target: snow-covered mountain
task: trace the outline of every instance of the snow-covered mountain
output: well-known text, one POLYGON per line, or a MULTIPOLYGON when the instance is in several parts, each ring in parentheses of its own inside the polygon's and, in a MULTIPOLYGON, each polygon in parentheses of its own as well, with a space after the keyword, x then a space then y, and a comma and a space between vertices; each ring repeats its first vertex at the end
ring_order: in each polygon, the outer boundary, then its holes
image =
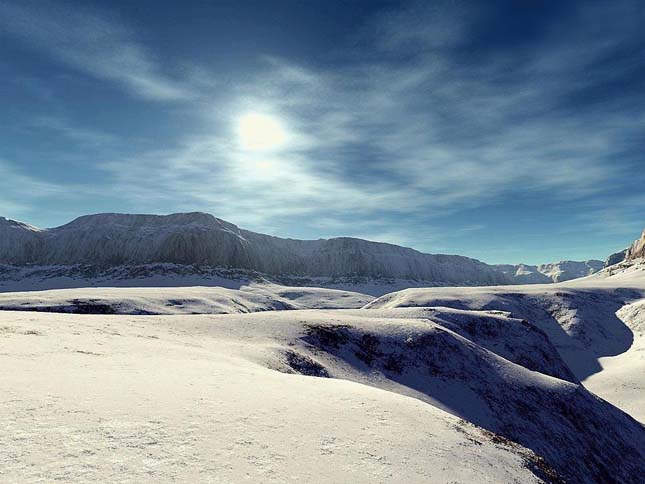
POLYGON ((604 267, 604 262, 600 260, 587 260, 585 261, 561 261, 556 263, 544 264, 538 266, 538 271, 543 274, 547 275, 553 282, 561 282, 587 276, 596 273, 604 267))
MULTIPOLYGON (((537 284, 559 282, 587 276, 601 270, 606 263, 597 260, 567 261, 537 265, 489 265, 475 259, 457 255, 427 254, 396 245, 346 237, 314 240, 285 239, 244 230, 233 224, 204 213, 181 213, 163 216, 107 213, 83 216, 63 226, 44 229, 0 217, 0 291, 78 287, 92 285, 133 286, 231 285, 224 280, 241 280, 270 281, 290 286, 319 286, 363 292, 378 296, 407 287, 471 285, 537 284)), ((642 242, 627 250, 634 254, 644 251, 642 242)))
POLYGON ((519 264, 515 265, 511 264, 499 264, 494 267, 506 275, 514 284, 540 284, 554 282, 545 274, 541 273, 536 265, 519 264))
POLYGON ((563 261, 538 265, 529 265, 525 264, 511 265, 504 264, 494 266, 511 278, 513 283, 518 284, 529 284, 542 283, 561 282, 587 276, 596 273, 604 267, 604 262, 599 260, 588 260, 584 261, 563 261))
POLYGON ((0 263, 16 265, 71 266, 80 264, 104 267, 165 263, 251 270, 270 275, 318 277, 365 277, 421 280, 433 283, 452 284, 501 284, 509 282, 506 276, 490 266, 477 260, 462 256, 424 254, 410 248, 352 238, 339 238, 315 240, 285 239, 243 230, 232 224, 204 213, 187 213, 162 216, 148 215, 104 214, 83 216, 65 225, 50 229, 40 230, 26 224, 4 219, 0 219, 0 263))

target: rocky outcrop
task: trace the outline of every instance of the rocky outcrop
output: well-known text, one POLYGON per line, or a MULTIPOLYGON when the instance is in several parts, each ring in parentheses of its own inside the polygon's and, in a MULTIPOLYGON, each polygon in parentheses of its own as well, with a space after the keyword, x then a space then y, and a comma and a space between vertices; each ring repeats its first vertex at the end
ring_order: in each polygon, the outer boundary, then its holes
POLYGON ((627 250, 625 260, 630 261, 639 258, 645 257, 645 229, 640 238, 635 241, 627 250))
POLYGON ((3 263, 10 264, 22 264, 37 259, 44 249, 44 239, 42 231, 30 225, 0 217, 0 259, 3 263))
POLYGON ((624 261, 628 262, 636 259, 645 257, 645 230, 643 230, 641 237, 633 242, 632 245, 624 249, 609 256, 604 263, 604 267, 608 267, 624 261))
POLYGON ((620 251, 612 254, 605 260, 604 267, 608 267, 619 263, 624 261, 626 256, 629 249, 624 249, 620 251))

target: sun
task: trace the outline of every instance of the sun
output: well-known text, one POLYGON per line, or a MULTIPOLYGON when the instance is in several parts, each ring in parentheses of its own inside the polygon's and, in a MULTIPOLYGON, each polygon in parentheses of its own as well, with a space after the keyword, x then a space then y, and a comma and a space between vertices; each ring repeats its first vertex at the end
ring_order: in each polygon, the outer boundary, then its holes
POLYGON ((287 133, 284 127, 278 118, 269 115, 258 113, 248 113, 239 117, 237 124, 237 136, 242 147, 247 150, 254 151, 268 151, 275 150, 283 146, 287 140, 287 133))

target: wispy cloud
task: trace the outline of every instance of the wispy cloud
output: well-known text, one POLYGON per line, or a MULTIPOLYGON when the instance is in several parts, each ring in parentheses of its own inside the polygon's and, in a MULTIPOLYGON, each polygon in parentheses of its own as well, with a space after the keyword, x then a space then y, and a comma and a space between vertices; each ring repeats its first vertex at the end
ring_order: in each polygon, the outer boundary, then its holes
POLYGON ((104 166, 116 180, 115 185, 119 191, 137 199, 137 203, 153 207, 171 199, 184 208, 197 207, 209 208, 220 216, 256 227, 270 228, 274 218, 286 219, 292 216, 302 216, 324 211, 327 216, 350 210, 367 215, 375 207, 400 203, 401 195, 377 181, 367 186, 361 186, 315 169, 311 160, 297 152, 263 153, 245 152, 233 141, 216 137, 205 137, 198 139, 188 139, 182 147, 169 150, 160 150, 138 155, 134 158, 116 161, 104 166))
POLYGON ((626 193, 614 198, 613 203, 606 203, 606 200, 595 200, 588 203, 584 212, 575 217, 575 221, 570 230, 583 231, 590 233, 601 233, 612 236, 622 236, 626 240, 639 234, 645 226, 645 220, 643 216, 643 208, 645 204, 645 193, 636 192, 626 193))
POLYGON ((0 159, 0 209, 3 216, 24 216, 33 214, 35 210, 33 204, 34 200, 60 196, 68 191, 65 187, 21 173, 17 167, 6 160, 0 159))
POLYGON ((193 96, 189 85, 165 74, 154 56, 137 40, 135 35, 121 24, 80 6, 24 1, 19 2, 5 1, 0 4, 0 35, 7 35, 20 40, 32 47, 49 53, 55 58, 73 68, 99 79, 115 82, 121 85, 134 95, 153 100, 185 100, 193 96))
POLYGON ((110 134, 80 126, 73 124, 67 119, 63 117, 47 115, 37 117, 31 122, 31 127, 46 130, 63 136, 71 140, 84 145, 96 146, 109 144, 115 142, 116 138, 110 134))

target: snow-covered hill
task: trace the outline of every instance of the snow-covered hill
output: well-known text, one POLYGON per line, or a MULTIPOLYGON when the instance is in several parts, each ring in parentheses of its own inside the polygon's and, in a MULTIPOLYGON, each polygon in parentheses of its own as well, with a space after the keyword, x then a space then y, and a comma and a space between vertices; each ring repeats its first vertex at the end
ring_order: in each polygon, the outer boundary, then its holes
POLYGON ((561 261, 556 263, 544 264, 538 266, 538 271, 546 275, 554 282, 562 282, 587 276, 596 273, 604 267, 604 262, 599 260, 588 260, 583 262, 575 261, 561 261))
MULTIPOLYGON (((580 385, 546 375, 510 361, 479 344, 479 334, 472 334, 467 338, 430 319, 383 319, 363 317, 359 320, 337 317, 332 320, 324 317, 308 318, 304 339, 306 344, 315 346, 313 351, 307 346, 296 345, 292 350, 297 355, 286 358, 290 366, 311 371, 310 360, 318 371, 418 398, 535 451, 568 482, 629 482, 645 471, 645 430, 641 424, 591 394, 580 385), (616 469, 615 465, 619 460, 626 468, 616 469)), ((505 336, 505 343, 510 346, 515 343, 514 336, 505 336)), ((478 325, 477 315, 471 315, 471 324, 478 325)), ((520 341, 531 341, 531 336, 523 334, 520 341)), ((564 365, 558 356, 553 363, 564 365)))
POLYGON ((187 288, 167 287, 119 288, 83 288, 11 293, 0 293, 0 310, 49 312, 91 314, 146 314, 150 315, 177 314, 227 314, 300 309, 322 309, 359 308, 371 301, 373 297, 357 293, 323 288, 288 287, 274 284, 251 284, 237 288, 213 287, 193 287, 187 288))
POLYGON ((645 273, 639 272, 638 267, 633 267, 631 272, 609 276, 603 272, 585 278, 558 284, 514 286, 478 287, 466 290, 457 288, 427 288, 409 289, 384 295, 368 304, 366 308, 424 307, 443 306, 466 310, 491 310, 506 311, 515 317, 528 320, 545 332, 580 380, 600 370, 597 360, 601 357, 615 355, 625 352, 633 342, 632 333, 615 314, 627 301, 635 301, 645 296, 645 273))
POLYGON ((511 264, 499 264, 494 267, 506 275, 512 283, 519 284, 540 284, 553 282, 550 277, 542 273, 538 270, 538 266, 525 264, 519 264, 515 265, 511 264))

